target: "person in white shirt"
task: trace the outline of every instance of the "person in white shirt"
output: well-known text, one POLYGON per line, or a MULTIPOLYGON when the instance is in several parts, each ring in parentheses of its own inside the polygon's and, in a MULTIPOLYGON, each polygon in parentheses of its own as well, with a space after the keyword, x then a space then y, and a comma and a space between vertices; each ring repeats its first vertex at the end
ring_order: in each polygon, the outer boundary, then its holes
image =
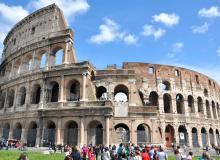
POLYGON ((108 147, 105 147, 103 154, 103 160, 110 160, 111 159, 110 154, 108 147))

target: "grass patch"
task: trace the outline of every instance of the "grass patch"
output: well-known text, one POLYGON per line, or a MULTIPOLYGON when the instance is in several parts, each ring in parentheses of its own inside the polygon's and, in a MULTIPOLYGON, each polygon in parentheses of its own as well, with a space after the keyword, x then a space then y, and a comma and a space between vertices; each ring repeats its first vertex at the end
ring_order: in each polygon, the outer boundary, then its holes
MULTIPOLYGON (((43 154, 39 152, 30 152, 26 151, 25 153, 26 153, 29 159, 30 160, 63 160, 64 158, 64 154, 56 153, 47 154, 43 154)), ((23 152, 21 151, 12 151, 0 150, 0 160, 16 160, 20 157, 18 156, 23 152)))

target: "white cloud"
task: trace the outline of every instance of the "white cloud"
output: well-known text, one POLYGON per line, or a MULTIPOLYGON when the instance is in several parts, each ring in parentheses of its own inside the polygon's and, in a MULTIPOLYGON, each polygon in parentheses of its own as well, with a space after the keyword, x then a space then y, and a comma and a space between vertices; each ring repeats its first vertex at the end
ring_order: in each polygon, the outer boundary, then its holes
POLYGON ((168 53, 168 55, 167 53, 168 57, 173 58, 175 57, 175 54, 173 53, 168 53))
POLYGON ((127 44, 137 44, 135 43, 139 40, 138 39, 135 35, 129 34, 124 31, 121 31, 121 27, 117 23, 112 20, 108 18, 105 18, 104 21, 104 23, 99 26, 100 33, 95 35, 90 38, 90 42, 98 44, 101 44, 107 42, 111 42, 119 40, 123 41, 127 44))
POLYGON ((178 52, 182 51, 182 49, 184 46, 185 45, 181 42, 176 42, 178 43, 174 43, 172 46, 172 51, 174 52, 178 52))
POLYGON ((208 18, 212 18, 219 17, 220 16, 220 12, 218 7, 214 6, 212 6, 212 7, 208 9, 204 8, 200 9, 198 13, 199 16, 208 18))
POLYGON ((154 38, 155 40, 160 38, 167 32, 165 30, 160 28, 156 29, 155 27, 151 25, 145 24, 143 27, 143 32, 141 34, 144 36, 154 36, 154 38))
POLYGON ((7 22, 7 23, 14 24, 23 18, 28 15, 28 11, 21 6, 9 6, 3 3, 0 3, 0 13, 1 19, 5 19, 3 20, 7 22))
POLYGON ((218 53, 218 56, 220 56, 220 48, 219 46, 216 52, 218 53))
POLYGON ((30 8, 35 10, 46 6, 51 4, 56 3, 61 9, 64 13, 65 17, 67 17, 68 21, 72 21, 75 17, 76 15, 81 14, 87 12, 90 7, 87 1, 88 0, 34 0, 30 2, 28 6, 30 8))
POLYGON ((130 34, 126 35, 124 38, 124 42, 127 44, 136 44, 138 40, 138 37, 134 35, 130 34))
POLYGON ((177 15, 173 13, 172 14, 162 13, 158 14, 160 15, 156 15, 152 16, 153 20, 153 21, 162 23, 167 26, 169 27, 173 27, 171 26, 178 24, 179 22, 180 17, 177 15))
POLYGON ((199 26, 193 26, 192 28, 192 32, 195 34, 202 34, 207 32, 209 28, 209 25, 206 21, 203 25, 199 26))

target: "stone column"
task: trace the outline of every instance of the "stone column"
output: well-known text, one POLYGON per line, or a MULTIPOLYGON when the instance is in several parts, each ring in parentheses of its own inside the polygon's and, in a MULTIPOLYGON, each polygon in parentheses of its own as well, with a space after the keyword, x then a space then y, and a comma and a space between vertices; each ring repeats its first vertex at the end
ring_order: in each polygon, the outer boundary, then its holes
POLYGON ((14 95, 13 108, 14 113, 16 110, 17 105, 18 107, 18 98, 20 93, 18 91, 18 87, 17 85, 14 92, 14 95))
POLYGON ((3 135, 3 123, 0 127, 0 137, 4 136, 3 135))
POLYGON ((60 89, 59 98, 59 102, 61 102, 65 101, 64 97, 65 99, 64 94, 65 83, 64 76, 61 76, 61 80, 60 89))
MULTIPOLYGON (((185 116, 189 116, 189 106, 187 98, 185 101, 184 99, 184 104, 185 116)), ((184 98, 185 98, 185 97, 184 96, 184 98)))
MULTIPOLYGON (((214 129, 213 132, 214 145, 217 146, 217 142, 216 133, 214 129)), ((212 145, 212 144, 211 143, 211 145, 212 145)))
POLYGON ((80 146, 83 146, 84 142, 84 118, 82 117, 80 117, 80 146))
POLYGON ((197 130, 198 142, 198 144, 201 148, 203 145, 202 140, 201 129, 200 127, 200 130, 197 130))
POLYGON ((3 108, 4 108, 4 113, 6 111, 8 104, 8 94, 9 90, 7 89, 6 91, 5 100, 3 108))
POLYGON ((188 135, 187 133, 188 137, 187 136, 188 140, 188 144, 190 148, 191 147, 193 146, 192 141, 192 131, 191 127, 187 127, 187 131, 188 135))
POLYGON ((69 61, 69 56, 68 52, 69 48, 69 44, 68 40, 65 44, 65 47, 63 59, 62 63, 64 64, 68 64, 69 63, 68 59, 69 61))
POLYGON ((23 104, 27 107, 26 108, 29 106, 27 105, 31 103, 31 91, 32 87, 30 83, 30 81, 28 81, 26 91, 25 104, 23 104))
POLYGON ((176 97, 172 95, 172 99, 171 106, 172 104, 171 109, 171 113, 177 114, 177 108, 176 101, 176 97))
POLYGON ((85 101, 86 99, 86 84, 87 82, 86 81, 88 73, 88 72, 89 71, 85 72, 81 75, 83 76, 82 79, 82 92, 81 101, 85 101))
POLYGON ((45 69, 48 70, 49 70, 50 66, 51 66, 50 61, 51 49, 51 45, 49 48, 49 54, 48 52, 44 53, 46 54, 46 60, 45 69))
POLYGON ((9 133, 8 139, 13 139, 13 122, 11 120, 10 124, 9 133))
POLYGON ((12 64, 11 70, 9 74, 10 74, 9 77, 10 79, 13 75, 14 77, 15 72, 14 74, 14 63, 15 59, 14 61, 13 59, 12 64))
POLYGON ((40 134, 41 131, 39 127, 37 128, 36 141, 35 147, 40 147, 40 143, 41 137, 40 139, 41 132, 40 134))
MULTIPOLYGON (((165 123, 161 123, 160 127, 161 129, 161 144, 164 144, 164 146, 166 141, 165 140, 165 130, 166 124, 165 123)), ((152 133, 152 135, 153 135, 153 134, 152 133)))
POLYGON ((55 143, 58 144, 62 143, 61 142, 61 126, 62 128, 61 123, 61 119, 59 116, 57 122, 56 135, 56 139, 55 143))
POLYGON ((25 128, 22 128, 21 139, 22 143, 27 143, 27 131, 29 131, 25 128))
POLYGON ((106 121, 106 127, 105 125, 106 129, 106 137, 105 135, 106 139, 106 144, 105 142, 106 146, 109 146, 109 138, 110 140, 109 134, 110 136, 109 127, 109 123, 110 117, 108 116, 105 117, 106 121))
POLYGON ((159 95, 159 111, 160 113, 164 113, 164 106, 163 95, 161 98, 159 95))
POLYGON ((175 135, 176 145, 179 145, 179 135, 178 128, 178 124, 175 124, 174 129, 176 130, 174 131, 175 135))

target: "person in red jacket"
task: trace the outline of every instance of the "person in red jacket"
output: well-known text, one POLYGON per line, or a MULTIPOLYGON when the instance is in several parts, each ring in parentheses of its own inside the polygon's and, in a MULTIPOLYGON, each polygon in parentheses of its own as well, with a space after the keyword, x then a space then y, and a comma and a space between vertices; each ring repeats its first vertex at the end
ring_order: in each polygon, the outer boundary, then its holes
POLYGON ((142 149, 142 155, 141 153, 142 160, 150 160, 150 157, 149 156, 147 152, 146 154, 146 149, 142 149))
POLYGON ((88 160, 95 160, 95 155, 93 147, 92 146, 89 150, 88 155, 88 160))

